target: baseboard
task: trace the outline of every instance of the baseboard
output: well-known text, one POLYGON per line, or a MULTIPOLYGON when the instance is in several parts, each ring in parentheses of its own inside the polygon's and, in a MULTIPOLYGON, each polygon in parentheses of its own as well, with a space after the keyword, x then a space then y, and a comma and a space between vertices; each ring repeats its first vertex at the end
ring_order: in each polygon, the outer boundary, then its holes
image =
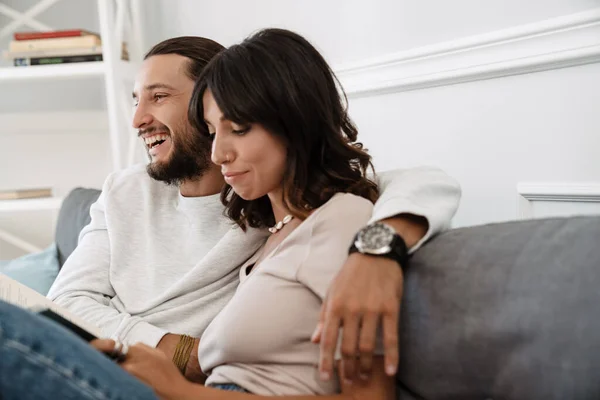
POLYGON ((358 97, 408 91, 515 75, 600 62, 600 7, 587 11, 455 40, 417 48, 335 68, 336 73, 349 97, 358 97))

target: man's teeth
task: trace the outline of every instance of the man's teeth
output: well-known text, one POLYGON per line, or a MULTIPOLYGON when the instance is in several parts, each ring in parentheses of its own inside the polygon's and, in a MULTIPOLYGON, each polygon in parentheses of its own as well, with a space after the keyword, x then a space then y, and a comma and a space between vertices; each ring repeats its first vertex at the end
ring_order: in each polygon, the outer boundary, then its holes
POLYGON ((147 146, 151 146, 155 143, 157 142, 166 140, 168 137, 168 135, 162 134, 158 134, 160 135, 156 135, 144 138, 145 143, 147 146))

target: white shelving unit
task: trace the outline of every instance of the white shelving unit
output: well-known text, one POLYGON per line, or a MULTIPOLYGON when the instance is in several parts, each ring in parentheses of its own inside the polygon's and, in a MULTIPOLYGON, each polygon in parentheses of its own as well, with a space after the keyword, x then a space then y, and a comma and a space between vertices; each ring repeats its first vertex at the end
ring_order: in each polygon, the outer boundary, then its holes
MULTIPOLYGON (((117 170, 134 163, 136 154, 136 136, 132 134, 129 124, 131 105, 131 83, 142 58, 143 44, 141 22, 141 0, 96 0, 97 6, 103 55, 103 61, 40 66, 0 68, 0 92, 3 82, 69 79, 103 79, 104 84, 108 122, 108 136, 111 151, 112 169, 117 170), (121 61, 121 46, 124 41, 127 41, 130 61, 121 61)), ((12 34, 15 30, 23 28, 41 31, 50 31, 55 29, 37 20, 37 16, 62 0, 42 0, 22 13, 0 2, 0 13, 14 20, 0 30, 0 39, 12 34)), ((56 212, 61 206, 62 198, 53 198, 0 201, 0 213, 9 212, 21 212, 47 210, 56 212)), ((30 243, 25 239, 0 228, 0 239, 28 252, 40 251, 38 247, 30 243)), ((78 26, 77 21, 73 21, 73 26, 78 26)))
POLYGON ((0 212, 30 211, 43 210, 56 210, 60 208, 63 199, 60 197, 52 197, 48 198, 31 199, 15 200, 4 200, 0 201, 0 212))
MULTIPOLYGON (((77 79, 91 77, 104 77, 106 70, 109 66, 104 62, 86 62, 84 63, 77 63, 57 65, 50 65, 27 67, 10 67, 0 68, 0 82, 5 81, 10 81, 44 79, 77 79)), ((130 62, 120 62, 120 68, 124 71, 130 70, 132 74, 135 73, 130 62)))

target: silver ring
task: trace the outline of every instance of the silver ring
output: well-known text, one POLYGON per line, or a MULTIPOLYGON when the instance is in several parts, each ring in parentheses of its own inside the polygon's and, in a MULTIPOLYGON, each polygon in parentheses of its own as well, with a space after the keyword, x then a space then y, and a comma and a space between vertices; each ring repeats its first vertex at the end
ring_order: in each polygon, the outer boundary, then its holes
POLYGON ((129 346, 127 344, 123 344, 121 349, 120 352, 123 357, 124 357, 128 354, 129 346))

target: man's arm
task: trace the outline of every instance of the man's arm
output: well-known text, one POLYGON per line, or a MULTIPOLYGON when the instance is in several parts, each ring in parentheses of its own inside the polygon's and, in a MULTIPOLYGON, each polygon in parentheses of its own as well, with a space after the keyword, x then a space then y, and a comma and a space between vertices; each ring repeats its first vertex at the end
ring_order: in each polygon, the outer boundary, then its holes
POLYGON ((63 307, 100 328, 104 336, 128 343, 142 342, 154 348, 167 332, 144 321, 140 318, 120 312, 111 306, 111 299, 116 295, 109 279, 111 258, 110 241, 105 214, 106 197, 110 196, 111 187, 114 177, 114 173, 106 181, 99 199, 90 207, 91 222, 81 232, 78 246, 65 263, 48 294, 48 298, 63 307))
MULTIPOLYGON (((320 320, 313 336, 314 341, 321 344, 320 369, 325 380, 332 376, 334 352, 338 341, 339 327, 344 327, 341 343, 344 375, 351 381, 359 374, 363 379, 368 378, 372 367, 377 328, 380 322, 382 326, 386 374, 395 375, 398 362, 398 323, 403 284, 403 275, 400 267, 394 260, 355 253, 350 256, 333 282, 323 305, 320 320)), ((393 227, 406 243, 411 254, 432 236, 450 226, 451 219, 458 208, 461 193, 459 184, 439 169, 422 167, 409 170, 393 171, 379 175, 380 198, 375 205, 372 222, 381 221, 393 227)))

